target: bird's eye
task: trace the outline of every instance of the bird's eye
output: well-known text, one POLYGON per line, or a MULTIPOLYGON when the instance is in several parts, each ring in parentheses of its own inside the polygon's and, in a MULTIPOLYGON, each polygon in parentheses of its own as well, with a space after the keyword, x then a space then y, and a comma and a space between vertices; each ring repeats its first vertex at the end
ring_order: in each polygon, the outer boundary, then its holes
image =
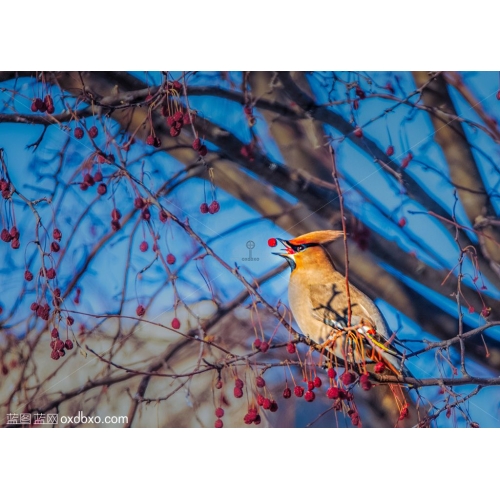
POLYGON ((296 252, 300 252, 302 251, 306 248, 305 245, 300 245, 296 247, 295 250, 296 252))

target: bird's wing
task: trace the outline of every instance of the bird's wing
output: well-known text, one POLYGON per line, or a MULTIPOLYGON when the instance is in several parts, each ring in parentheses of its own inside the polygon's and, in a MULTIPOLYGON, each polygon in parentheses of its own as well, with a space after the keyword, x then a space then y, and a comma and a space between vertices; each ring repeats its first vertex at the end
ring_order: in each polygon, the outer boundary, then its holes
MULTIPOLYGON (((368 342, 382 351, 400 357, 401 355, 392 344, 385 344, 389 339, 389 331, 384 318, 374 303, 364 294, 351 284, 350 286, 351 308, 351 326, 363 325, 363 331, 359 331, 366 337, 368 342)), ((327 284, 315 284, 309 286, 309 294, 312 306, 312 315, 317 319, 337 329, 343 329, 347 327, 348 319, 348 305, 343 282, 327 284)))

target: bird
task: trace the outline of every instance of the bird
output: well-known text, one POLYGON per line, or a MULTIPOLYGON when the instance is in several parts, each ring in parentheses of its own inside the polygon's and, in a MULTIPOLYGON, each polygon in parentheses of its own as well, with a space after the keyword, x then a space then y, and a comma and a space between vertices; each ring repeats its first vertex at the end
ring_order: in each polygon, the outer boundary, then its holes
POLYGON ((403 355, 396 346, 404 346, 392 336, 386 320, 374 302, 365 294, 349 282, 349 293, 351 304, 351 316, 349 324, 348 300, 345 276, 337 270, 325 245, 344 236, 343 231, 323 230, 311 232, 289 240, 274 238, 284 246, 283 251, 275 254, 286 259, 291 269, 288 291, 289 305, 294 318, 303 334, 321 346, 327 354, 345 362, 359 373, 367 373, 367 365, 381 373, 387 368, 395 375, 411 376, 410 371, 402 364, 403 355))

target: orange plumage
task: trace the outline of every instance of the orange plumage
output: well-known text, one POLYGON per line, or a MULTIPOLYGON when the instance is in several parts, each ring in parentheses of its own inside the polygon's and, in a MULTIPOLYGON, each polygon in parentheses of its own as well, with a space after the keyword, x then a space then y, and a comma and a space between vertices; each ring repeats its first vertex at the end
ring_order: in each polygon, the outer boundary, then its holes
MULTIPOLYGON (((348 325, 348 306, 345 276, 337 271, 325 246, 326 244, 343 236, 343 232, 328 230, 308 233, 288 241, 278 239, 285 247, 285 252, 277 254, 287 260, 292 270, 289 285, 289 304, 294 317, 303 334, 309 337, 317 343, 324 345, 325 351, 339 360, 345 360, 350 366, 362 372, 366 371, 366 364, 382 362, 395 374, 400 374, 402 355, 389 340, 391 336, 386 321, 373 301, 353 285, 349 283, 349 293, 351 301, 351 321, 348 325)), ((408 376, 409 372, 404 368, 403 373, 408 376)))

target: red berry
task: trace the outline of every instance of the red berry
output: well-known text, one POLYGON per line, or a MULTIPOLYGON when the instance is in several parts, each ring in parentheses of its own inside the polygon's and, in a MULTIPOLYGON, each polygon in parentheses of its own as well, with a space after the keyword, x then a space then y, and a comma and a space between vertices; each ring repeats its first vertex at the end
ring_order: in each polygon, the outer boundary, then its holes
POLYGON ((80 190, 85 191, 88 189, 89 185, 87 183, 83 182, 79 185, 80 190))
POLYGON ((80 139, 82 139, 84 135, 84 132, 82 128, 80 127, 76 127, 74 130, 74 134, 75 138, 80 139))
POLYGON ((66 319, 66 322, 68 326, 70 326, 74 324, 74 318, 70 316, 69 315, 66 319))
POLYGON ((315 390, 314 389, 314 382, 309 380, 308 382, 307 380, 307 386, 309 391, 315 390))
POLYGON ((271 412, 276 412, 278 409, 278 405, 276 401, 275 400, 271 400, 271 404, 270 409, 271 412))
POLYGON ((237 387, 235 387, 233 391, 234 396, 237 398, 241 398, 243 396, 243 392, 241 388, 237 387))
POLYGON ((209 212, 209 208, 207 203, 202 203, 200 206, 200 212, 203 214, 205 214, 209 212))
POLYGON ((97 137, 98 133, 98 130, 96 126, 94 125, 93 127, 92 125, 88 131, 89 136, 92 138, 93 138, 97 137))
POLYGON ((358 110, 359 108, 359 99, 355 99, 352 101, 353 107, 354 110, 358 110))
POLYGON ((351 384, 355 381, 356 377, 355 377, 354 373, 353 373, 346 371, 341 375, 341 379, 344 385, 346 385, 346 386, 351 384))
POLYGON ((176 111, 173 117, 176 122, 182 121, 183 119, 183 112, 179 110, 180 111, 176 111))
POLYGON ((295 386, 294 390, 294 394, 298 397, 302 397, 304 395, 304 391, 303 387, 299 386, 295 386))
POLYGON ((61 241, 62 235, 61 231, 59 229, 55 228, 53 230, 53 238, 57 240, 57 241, 61 241))
POLYGON ((197 138, 193 141, 192 146, 195 151, 199 151, 199 150, 201 146, 201 142, 199 138, 197 138))
POLYGON ((24 277, 27 282, 28 280, 28 282, 33 280, 33 274, 28 270, 26 270, 24 274, 24 277))
POLYGON ((51 251, 56 253, 59 252, 60 248, 60 244, 55 241, 54 240, 51 244, 51 251))
POLYGON ((114 231, 118 231, 121 227, 119 220, 115 219, 114 218, 111 222, 111 226, 114 231))
POLYGON ((175 123, 175 120, 173 116, 168 116, 166 122, 167 120, 167 124, 169 127, 173 127, 175 123))
POLYGON ((176 137, 180 134, 180 130, 179 130, 174 126, 172 126, 169 132, 172 137, 176 137))
MULTIPOLYGON (((261 423, 261 419, 260 415, 256 415, 255 420, 254 418, 254 423, 255 425, 259 425, 261 423)), ((272 412, 272 409, 271 410, 272 412)))
POLYGON ((199 155, 203 157, 206 156, 207 152, 207 147, 205 145, 201 145, 198 151, 199 155))
POLYGON ((140 305, 136 308, 136 314, 140 317, 141 317, 145 314, 145 310, 144 306, 140 305))
POLYGON ((60 357, 60 355, 58 351, 54 350, 51 353, 51 358, 55 360, 58 360, 60 357))
POLYGON ((363 390, 367 391, 371 389, 372 388, 372 384, 370 380, 369 379, 369 375, 370 374, 366 373, 360 376, 360 384, 363 390))
POLYGON ((3 228, 5 229, 2 229, 0 238, 5 242, 8 243, 12 240, 12 237, 7 229, 3 228))
POLYGON ((146 241, 142 241, 139 248, 141 252, 146 252, 148 250, 149 246, 147 242, 146 241))
POLYGON ((213 201, 212 201, 208 209, 208 210, 210 214, 214 214, 218 212, 220 209, 220 204, 215 200, 213 201))
POLYGON ((330 379, 334 379, 336 376, 336 372, 334 368, 332 367, 330 367, 327 372, 328 376, 330 379))
POLYGON ((215 387, 217 388, 215 389, 221 389, 223 386, 222 380, 219 379, 216 383, 215 387))
POLYGON ((93 186, 95 183, 95 181, 92 175, 88 173, 84 176, 84 182, 90 186, 93 186))
POLYGON ((330 387, 327 391, 327 393, 326 394, 329 399, 337 399, 339 396, 339 389, 335 387, 330 387))
POLYGON ((20 234, 16 226, 12 226, 9 232, 13 239, 19 239, 20 235, 20 234))
POLYGON ((178 318, 174 318, 171 323, 172 328, 177 330, 178 329, 180 328, 181 324, 179 319, 178 318))
POLYGON ((321 387, 322 383, 322 381, 319 377, 315 377, 314 382, 313 380, 314 384, 314 387, 318 388, 321 387))
POLYGON ((358 86, 356 86, 355 92, 357 97, 358 96, 360 99, 364 99, 366 96, 365 92, 358 86))
POLYGON ((67 339, 64 344, 64 347, 68 350, 72 350, 73 348, 73 342, 69 339, 67 339))
POLYGON ((54 113, 55 109, 55 108, 52 104, 51 106, 47 106, 47 113, 52 114, 54 113))
POLYGON ((55 327, 51 332, 51 336, 52 338, 57 339, 59 338, 59 333, 57 329, 55 327))
POLYGON ((252 108, 250 106, 246 105, 246 107, 245 105, 243 109, 245 114, 245 115, 250 116, 253 114, 252 108))
POLYGON ((100 170, 96 172, 94 176, 94 180, 97 182, 101 182, 103 178, 103 175, 101 171, 100 170))
POLYGON ((38 98, 36 98, 35 101, 35 103, 37 110, 41 111, 43 108, 43 103, 42 99, 38 98))
POLYGON ((407 222, 405 218, 403 216, 398 222, 398 226, 402 228, 405 227, 405 226, 407 222))
POLYGON ((386 151, 386 155, 388 156, 392 156, 394 153, 394 147, 391 145, 389 145, 386 151))
POLYGON ((19 239, 15 238, 11 240, 11 248, 15 249, 19 249, 20 247, 20 243, 19 239))
POLYGON ((180 91, 182 88, 182 84, 178 81, 174 81, 172 84, 173 88, 177 91, 180 91))
POLYGON ((341 399, 347 399, 348 397, 348 393, 343 389, 339 389, 338 392, 338 397, 341 399))
POLYGON ((115 208, 115 209, 112 210, 111 216, 113 220, 119 220, 121 218, 121 214, 120 211, 115 208))
POLYGON ((173 265, 175 263, 176 259, 174 255, 172 254, 168 254, 166 259, 168 264, 171 265, 173 265))
POLYGON ((500 90, 498 90, 496 94, 497 101, 498 100, 500 100, 500 90))
POLYGON ((287 345, 287 349, 288 353, 293 354, 296 352, 296 348, 294 343, 289 342, 287 345))
POLYGON ((410 152, 401 162, 401 168, 404 169, 408 166, 413 156, 412 156, 410 152))
POLYGON ((264 353, 269 349, 269 343, 267 341, 263 341, 262 343, 261 341, 260 351, 264 353))
POLYGON ((146 140, 146 144, 150 146, 153 146, 155 141, 155 139, 153 135, 149 135, 146 140))
POLYGON ((363 136, 363 132, 361 128, 360 127, 356 127, 354 130, 354 135, 358 138, 362 138, 363 136))
POLYGON ((291 392, 290 388, 286 387, 283 392, 283 398, 288 399, 291 397, 291 392))
POLYGON ((142 214, 141 215, 144 220, 150 220, 151 216, 151 214, 149 208, 148 209, 147 207, 142 210, 142 214))
POLYGON ((256 416, 256 414, 248 412, 244 417, 244 423, 248 425, 250 425, 254 420, 256 416))
POLYGON ((56 275, 56 273, 55 269, 51 268, 49 268, 46 273, 47 278, 50 279, 54 279, 56 275))
POLYGON ((53 100, 51 96, 50 95, 46 95, 43 100, 47 108, 52 107, 53 107, 53 100))
POLYGON ((270 409, 271 406, 271 402, 269 398, 264 398, 263 405, 261 406, 265 409, 270 409))
POLYGON ((261 340, 257 338, 253 343, 253 348, 256 350, 260 350, 261 344, 261 340))
POLYGON ((358 426, 360 421, 358 412, 357 414, 355 411, 351 416, 351 421, 354 426, 358 426))
POLYGON ((63 349, 64 347, 64 342, 61 340, 56 340, 55 343, 55 350, 59 351, 63 349))
POLYGON ((215 422, 215 428, 222 428, 223 426, 223 421, 221 419, 217 419, 215 422))
POLYGON ((168 214, 163 210, 162 209, 159 213, 159 218, 162 223, 165 223, 168 219, 168 214))
POLYGON ((377 373, 379 374, 384 372, 386 368, 385 364, 382 362, 377 362, 374 368, 375 373, 377 373))
POLYGON ((38 111, 37 102, 36 104, 36 100, 35 98, 32 102, 31 106, 30 108, 32 112, 36 112, 38 111))
POLYGON ((314 401, 315 397, 315 395, 313 391, 310 390, 306 392, 304 397, 307 402, 311 402, 314 401))
POLYGON ((401 410, 400 412, 400 416, 399 416, 398 420, 402 420, 402 419, 410 417, 409 416, 409 410, 408 406, 405 405, 401 410))
POLYGON ((276 247, 277 245, 277 240, 275 238, 272 238, 268 239, 268 246, 271 247, 276 247))
POLYGON ((257 403, 259 406, 263 406, 264 401, 265 399, 263 395, 262 394, 258 394, 257 399, 257 403))
POLYGON ((256 378, 256 384, 258 388, 262 388, 265 387, 266 384, 264 379, 260 376, 256 378))
POLYGON ((475 311, 474 307, 470 306, 469 305, 468 312, 470 313, 474 313, 475 311))
POLYGON ((491 308, 487 308, 486 306, 482 308, 481 315, 485 318, 490 316, 491 312, 491 308))
POLYGON ((222 418, 224 415, 224 410, 222 408, 218 407, 215 411, 215 416, 219 418, 222 418))
POLYGON ((244 384, 242 380, 238 378, 235 381, 235 387, 242 388, 243 388, 244 384))
POLYGON ((136 197, 134 200, 134 207, 138 209, 141 209, 145 207, 145 203, 143 199, 140 197, 136 197))
POLYGON ((97 190, 98 194, 102 196, 102 195, 106 194, 107 190, 107 188, 106 184, 102 183, 98 186, 97 190))

